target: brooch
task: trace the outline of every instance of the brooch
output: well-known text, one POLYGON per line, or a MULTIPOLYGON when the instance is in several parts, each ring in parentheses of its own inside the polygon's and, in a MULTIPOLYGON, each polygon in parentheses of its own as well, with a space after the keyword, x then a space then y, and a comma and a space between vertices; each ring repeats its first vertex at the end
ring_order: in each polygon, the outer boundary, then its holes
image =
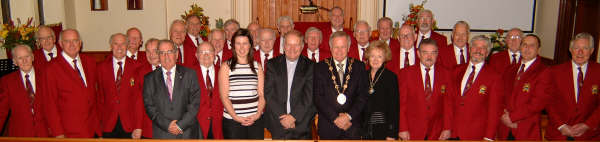
POLYGON ((528 93, 529 93, 530 85, 529 83, 525 83, 523 86, 523 87, 522 91, 528 93))
POLYGON ((479 94, 484 95, 486 93, 487 87, 485 85, 481 85, 479 90, 479 94))
POLYGON ((593 85, 592 88, 592 93, 593 95, 597 95, 598 93, 598 85, 593 85))
POLYGON ((446 86, 445 85, 441 85, 441 94, 445 94, 446 90, 446 86))
POLYGON ((134 78, 130 78, 130 86, 134 87, 133 86, 135 85, 135 81, 134 78))

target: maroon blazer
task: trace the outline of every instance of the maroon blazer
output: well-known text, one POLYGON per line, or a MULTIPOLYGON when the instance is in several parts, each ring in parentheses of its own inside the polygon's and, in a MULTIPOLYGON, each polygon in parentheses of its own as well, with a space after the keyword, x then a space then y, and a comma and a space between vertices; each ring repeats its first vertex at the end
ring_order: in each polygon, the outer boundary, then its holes
MULTIPOLYGON (((319 58, 318 60, 319 62, 331 57, 331 53, 328 52, 330 51, 327 51, 319 49, 319 58)), ((311 56, 313 55, 307 55, 308 51, 307 52, 308 48, 305 44, 305 46, 302 51, 301 55, 306 57, 310 59, 312 58, 311 56)))
POLYGON ((85 74, 87 86, 85 85, 76 70, 71 66, 71 62, 66 60, 60 53, 59 56, 50 62, 47 67, 47 70, 52 71, 52 75, 45 76, 45 84, 44 91, 39 95, 43 101, 43 106, 49 130, 51 136, 65 135, 66 137, 77 138, 92 138, 94 135, 101 136, 101 127, 99 121, 97 87, 97 71, 95 59, 79 53, 83 70, 85 74))
POLYGON ((502 140, 506 140, 510 130, 517 141, 518 140, 542 140, 540 128, 540 119, 541 112, 545 107, 547 103, 547 95, 551 83, 548 75, 546 71, 548 67, 542 63, 541 57, 537 57, 535 61, 524 71, 520 77, 517 77, 517 74, 520 69, 520 66, 515 66, 507 70, 503 75, 505 92, 503 104, 503 109, 508 110, 510 118, 513 123, 517 123, 517 128, 513 129, 509 128, 501 122, 499 125, 498 139, 502 140))
POLYGON ((553 84, 551 93, 550 104, 547 109, 549 119, 545 137, 549 140, 566 140, 565 136, 561 135, 557 128, 563 124, 566 124, 572 126, 579 123, 583 123, 590 127, 581 137, 575 137, 575 140, 600 140, 600 129, 597 128, 600 126, 600 97, 599 93, 600 77, 600 64, 593 62, 588 62, 588 65, 580 95, 577 104, 575 101, 575 95, 573 81, 572 61, 567 61, 567 62, 551 67, 550 72, 551 77, 550 78, 553 84))
POLYGON ((274 53, 280 54, 284 54, 283 53, 279 53, 280 49, 280 48, 284 48, 282 47, 280 47, 280 41, 281 43, 280 38, 280 36, 277 36, 274 43, 272 51, 273 49, 274 53))
MULTIPOLYGON (((348 57, 350 57, 356 59, 360 61, 363 61, 359 54, 360 54, 360 51, 359 50, 357 41, 354 39, 352 39, 351 45, 348 52, 348 57)), ((370 43, 373 40, 369 40, 370 43)))
POLYGON ((132 57, 132 59, 137 62, 137 63, 141 65, 142 64, 144 64, 148 62, 147 59, 145 51, 138 51, 137 55, 136 56, 137 59, 133 59, 132 57))
MULTIPOLYGON (((504 50, 497 53, 493 54, 490 56, 488 61, 489 65, 496 69, 499 72, 503 72, 508 69, 512 67, 510 66, 514 66, 510 64, 510 58, 511 58, 508 52, 508 50, 504 50)), ((521 62, 520 58, 519 60, 520 61, 516 64, 513 65, 519 66, 521 62)))
MULTIPOLYGON (((141 123, 142 131, 142 136, 146 138, 151 138, 153 137, 152 128, 152 121, 147 114, 144 106, 143 99, 139 101, 138 101, 136 105, 136 107, 142 107, 143 110, 142 115, 143 116, 141 121, 138 120, 138 123, 141 123)), ((146 64, 142 64, 137 68, 136 75, 136 81, 137 81, 134 86, 135 86, 137 91, 136 94, 143 98, 143 94, 142 96, 143 90, 144 76, 150 72, 152 72, 152 68, 151 64, 147 63, 146 64)))
POLYGON ((138 63, 133 59, 126 57, 124 65, 122 78, 119 86, 119 90, 117 90, 113 62, 113 57, 109 57, 102 62, 98 64, 98 78, 99 88, 98 92, 99 98, 99 105, 101 117, 101 121, 103 132, 112 132, 118 119, 119 119, 125 132, 131 132, 135 129, 142 129, 142 123, 137 122, 141 122, 144 109, 139 105, 135 104, 142 100, 142 96, 137 93, 135 86, 137 74, 138 63))
MULTIPOLYGON (((226 50, 226 47, 224 47, 222 51, 222 57, 221 57, 222 59, 220 60, 222 65, 222 63, 225 63, 223 62, 233 57, 233 54, 231 50, 226 50)), ((221 66, 219 65, 214 65, 217 66, 221 66)), ((216 55, 215 58, 217 58, 216 55)))
MULTIPOLYGON (((401 71, 400 64, 401 64, 405 64, 403 62, 401 63, 400 60, 400 54, 401 50, 399 46, 396 48, 394 47, 389 50, 392 52, 392 58, 391 60, 387 62, 385 67, 389 70, 395 73, 399 76, 400 74, 400 69, 401 71)), ((418 50, 417 48, 413 48, 413 49, 415 53, 415 61, 413 65, 418 65, 420 64, 420 60, 417 54, 418 50)), ((394 40, 390 40, 390 44, 392 44, 392 41, 394 40)), ((399 82, 401 82, 400 80, 399 82)))
MULTIPOLYGON (((460 64, 456 60, 455 49, 453 43, 451 43, 447 45, 448 46, 438 48, 439 50, 438 58, 437 59, 437 63, 441 64, 444 67, 448 69, 453 69, 460 64)), ((467 44, 465 48, 466 52, 467 53, 463 55, 467 57, 466 59, 465 62, 466 65, 468 63, 470 59, 469 52, 469 45, 467 44)))
MULTIPOLYGON (((260 51, 257 51, 256 53, 255 51, 253 56, 255 61, 261 64, 263 64, 263 63, 260 56, 260 51)), ((273 49, 273 55, 274 53, 273 58, 274 58, 281 55, 278 51, 278 50, 273 49)), ((264 66, 263 72, 266 72, 266 65, 262 65, 264 66)), ((264 63, 266 64, 267 62, 265 61, 264 63)))
POLYGON ((451 122, 452 114, 450 96, 454 96, 456 92, 451 76, 450 71, 443 68, 438 65, 434 65, 434 71, 429 73, 433 76, 434 85, 432 83, 433 93, 429 99, 426 99, 426 96, 422 78, 421 65, 411 66, 401 71, 399 80, 402 80, 399 85, 400 95, 400 107, 399 132, 408 131, 412 140, 425 140, 423 139, 436 140, 439 138, 441 131, 451 129, 451 122))
MULTIPOLYGON (((332 33, 331 26, 332 25, 328 25, 326 29, 320 29, 322 32, 322 37, 321 48, 319 49, 322 49, 326 51, 330 52, 329 41, 329 39, 332 33)), ((355 39, 353 35, 353 31, 349 30, 351 29, 343 28, 343 31, 350 36, 353 41, 355 39)))
MULTIPOLYGON (((195 65, 199 63, 198 62, 195 54, 197 49, 196 45, 194 43, 189 37, 186 33, 185 39, 183 45, 183 64, 179 63, 179 61, 178 64, 183 65, 187 67, 190 67, 195 65)), ((181 57, 178 57, 178 61, 181 59, 181 57)))
POLYGON ((211 80, 214 85, 212 92, 212 95, 209 95, 204 76, 206 73, 201 70, 200 66, 195 66, 193 69, 196 71, 200 87, 200 91, 201 91, 199 112, 197 114, 197 119, 203 134, 203 138, 207 138, 209 130, 212 124, 212 134, 215 139, 222 139, 224 138, 222 130, 223 109, 224 108, 220 99, 218 83, 218 75, 219 67, 215 65, 214 80, 211 80))
MULTIPOLYGON (((436 32, 432 30, 431 33, 430 38, 436 41, 438 47, 443 48, 447 46, 445 45, 448 45, 446 36, 443 35, 436 32)), ((416 40, 414 44, 416 48, 420 48, 418 47, 416 47, 418 41, 417 39, 419 38, 418 36, 416 40)), ((415 33, 417 34, 415 35, 419 36, 419 32, 418 30, 415 33)))
MULTIPOLYGON (((33 51, 34 57, 34 62, 33 60, 34 65, 39 66, 44 66, 50 62, 48 60, 47 62, 45 55, 43 51, 45 49, 40 48, 33 51)), ((57 54, 61 54, 62 53, 62 49, 57 46, 59 45, 56 45, 55 48, 57 48, 57 54)), ((57 55, 53 55, 56 56, 55 58, 59 56, 57 55)))
POLYGON ((452 97, 451 97, 453 105, 452 110, 454 111, 453 115, 452 133, 453 137, 458 137, 462 140, 483 140, 485 136, 490 139, 495 139, 496 134, 499 123, 500 117, 502 113, 501 106, 503 91, 503 85, 500 75, 493 70, 490 66, 484 65, 474 80, 471 86, 462 97, 461 95, 460 90, 462 79, 469 65, 470 64, 465 64, 456 67, 454 71, 455 78, 454 80, 457 87, 456 94, 452 97))
MULTIPOLYGON (((0 127, 4 126, 5 119, 8 119, 6 136, 13 137, 48 137, 49 135, 48 128, 43 113, 43 108, 42 110, 40 99, 35 100, 32 106, 28 91, 23 83, 22 75, 20 70, 17 70, 3 77, 0 81, 0 127), (7 117, 10 110, 10 118, 7 117), (32 108, 34 113, 32 115, 32 108)), ((35 91, 36 95, 43 91, 42 87, 43 87, 44 72, 42 68, 35 68, 35 91)))

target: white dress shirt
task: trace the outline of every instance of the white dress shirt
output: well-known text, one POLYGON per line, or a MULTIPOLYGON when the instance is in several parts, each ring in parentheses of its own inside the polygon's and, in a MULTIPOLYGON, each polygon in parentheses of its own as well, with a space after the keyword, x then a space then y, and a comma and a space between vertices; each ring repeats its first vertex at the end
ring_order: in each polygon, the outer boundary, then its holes
POLYGON ((265 54, 267 54, 267 53, 266 53, 261 50, 260 51, 260 58, 262 62, 261 63, 263 70, 265 66, 265 64, 268 62, 266 61, 273 58, 273 50, 272 50, 268 53, 269 55, 266 60, 265 58, 265 54))
POLYGON ((138 58, 138 52, 133 53, 128 50, 127 49, 126 56, 135 60, 139 59, 138 58), (135 58, 132 58, 132 56, 134 56, 135 54, 135 58))
POLYGON ((287 66, 287 92, 286 107, 286 111, 288 114, 291 113, 291 105, 290 103, 292 84, 294 78, 295 71, 297 64, 298 60, 292 61, 286 59, 287 66))
POLYGON ((231 42, 232 41, 227 40, 226 44, 227 42, 227 47, 230 51, 232 49, 231 42))
POLYGON ((36 92, 36 88, 35 71, 33 67, 32 67, 30 71, 29 72, 29 73, 24 72, 23 70, 20 70, 21 74, 22 81, 26 89, 27 86, 26 81, 25 75, 26 77, 27 73, 29 76, 29 79, 32 86, 32 91, 33 89, 34 93, 36 92))
POLYGON ((461 93, 460 91, 461 97, 464 91, 465 91, 464 88, 465 87, 469 76, 471 72, 473 72, 472 66, 474 65, 476 67, 475 69, 475 73, 472 80, 472 84, 476 80, 479 73, 484 64, 484 62, 479 62, 481 63, 474 64, 471 62, 469 62, 469 65, 468 65, 464 75, 463 76, 461 83, 461 93))
POLYGON ((284 54, 285 39, 282 35, 280 38, 280 44, 279 42, 280 46, 279 51, 280 54, 284 54))
POLYGON ((155 65, 151 65, 152 70, 156 70, 157 66, 162 66, 159 64, 155 65))
POLYGON ((210 78, 212 84, 210 84, 214 89, 215 77, 215 70, 214 66, 211 65, 210 67, 206 67, 202 65, 201 66, 201 70, 203 75, 204 81, 205 84, 206 82, 207 77, 210 78), (206 75, 207 69, 209 73, 207 74, 206 75))
POLYGON ((400 55, 400 69, 405 68, 404 65, 405 56, 405 52, 406 52, 410 53, 408 55, 409 61, 409 65, 414 65, 415 63, 416 57, 415 59, 416 55, 416 54, 414 50, 414 47, 411 48, 407 50, 403 48, 401 48, 400 55))
POLYGON ((49 61, 53 58, 57 57, 58 53, 57 55, 57 48, 55 45, 51 50, 50 52, 47 51, 43 49, 42 50, 44 54, 45 59, 47 60, 45 61, 49 61), (48 54, 48 53, 52 53, 53 55, 51 58, 48 54))
MULTIPOLYGON (((80 71, 81 77, 83 80, 85 86, 87 86, 87 82, 84 69, 83 70, 82 62, 79 55, 76 55, 78 56, 74 58, 77 60, 77 66, 80 71)), ((73 60, 75 60, 69 56, 63 51, 62 54, 63 57, 74 70, 75 68, 73 64, 73 60)))
POLYGON ((357 44, 359 55, 359 59, 362 60, 364 56, 364 54, 363 47, 366 51, 366 49, 369 45, 369 43, 368 43, 364 46, 359 45, 361 44, 357 44))
POLYGON ((420 43, 423 39, 422 40, 423 35, 425 38, 430 38, 431 36, 431 31, 432 33, 431 29, 430 31, 424 34, 420 32, 418 32, 417 43, 417 47, 416 45, 417 49, 420 45, 420 43))
POLYGON ((171 84, 170 84, 173 88, 173 89, 175 88, 174 84, 175 80, 175 77, 176 65, 171 68, 173 69, 168 70, 164 67, 161 67, 163 71, 163 75, 165 83, 166 84, 168 83, 167 78, 167 72, 169 72, 170 70, 171 74, 169 75, 171 79, 171 84))
MULTIPOLYGON (((533 59, 529 61, 523 62, 521 63, 525 65, 523 71, 524 72, 526 72, 529 67, 535 62, 536 58, 533 58, 533 59)), ((521 66, 522 65, 519 65, 519 69, 516 71, 519 71, 521 66)))
MULTIPOLYGON (((459 46, 454 45, 454 52, 457 65, 460 64, 460 58, 461 52, 461 48, 457 47, 459 46)), ((465 63, 469 60, 467 60, 468 58, 468 54, 467 49, 466 47, 462 47, 462 55, 463 53, 465 63)))
MULTIPOLYGON (((421 73, 423 84, 423 88, 426 88, 426 73, 427 73, 425 69, 428 68, 423 64, 421 63, 420 65, 421 73)), ((433 91, 434 79, 434 66, 431 66, 429 71, 430 81, 431 88, 433 91)))
POLYGON ((185 60, 183 59, 185 59, 184 56, 185 56, 184 52, 184 48, 183 44, 179 46, 177 46, 178 51, 179 50, 181 57, 178 58, 181 58, 181 63, 183 64, 185 60))
POLYGON ((312 60, 313 59, 312 55, 314 52, 315 54, 315 56, 314 59, 315 57, 314 61, 315 59, 316 63, 318 63, 320 58, 319 57, 319 52, 320 54, 319 49, 318 47, 315 51, 311 51, 310 49, 307 49, 307 54, 308 58, 312 60))
POLYGON ((578 102, 578 98, 577 95, 579 90, 578 89, 578 74, 579 72, 578 67, 581 67, 582 75, 583 75, 583 79, 585 79, 586 71, 587 71, 588 63, 586 63, 581 66, 577 65, 576 63, 572 61, 572 65, 573 79, 573 83, 574 91, 575 95, 574 96, 576 103, 578 102))
POLYGON ((520 58, 520 52, 519 51, 515 52, 513 52, 509 50, 508 51, 509 61, 512 62, 513 60, 513 59, 512 55, 515 54, 516 54, 515 59, 516 60, 515 63, 518 63, 520 58))
POLYGON ((113 71, 115 80, 116 80, 118 72, 118 68, 119 68, 118 62, 122 62, 122 72, 124 72, 125 68, 125 58, 120 59, 122 60, 116 59, 113 55, 113 71))

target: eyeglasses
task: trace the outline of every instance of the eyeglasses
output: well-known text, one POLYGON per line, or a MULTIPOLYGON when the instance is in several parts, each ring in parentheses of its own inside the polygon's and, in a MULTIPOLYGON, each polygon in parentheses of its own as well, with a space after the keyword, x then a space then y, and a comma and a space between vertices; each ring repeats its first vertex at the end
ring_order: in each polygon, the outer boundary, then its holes
POLYGON ((509 36, 506 38, 511 39, 520 39, 521 37, 517 35, 512 35, 514 36, 509 36))
POLYGON ((173 54, 177 52, 177 50, 173 49, 172 50, 164 51, 158 51, 159 56, 160 55, 173 54))
POLYGON ((37 40, 40 41, 49 41, 53 40, 54 37, 50 36, 45 36, 47 37, 38 37, 37 40))
POLYGON ((199 54, 211 54, 214 52, 210 51, 198 51, 199 54))

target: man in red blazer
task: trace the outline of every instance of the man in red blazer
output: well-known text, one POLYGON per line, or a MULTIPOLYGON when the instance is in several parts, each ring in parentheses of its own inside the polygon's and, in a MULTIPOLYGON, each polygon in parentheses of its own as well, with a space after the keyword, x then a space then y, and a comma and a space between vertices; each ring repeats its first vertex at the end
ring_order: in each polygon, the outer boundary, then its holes
POLYGON ((258 23, 254 22, 248 24, 247 29, 250 33, 252 38, 255 45, 253 48, 254 51, 258 51, 260 46, 259 45, 260 40, 259 33, 260 29, 262 29, 258 23))
POLYGON ((306 57, 316 63, 328 58, 332 56, 331 55, 328 51, 320 49, 322 41, 322 34, 321 30, 315 27, 309 27, 305 33, 304 43, 305 42, 306 43, 301 55, 306 57))
MULTIPOLYGON (((143 89, 144 79, 143 79, 146 74, 158 68, 160 68, 160 64, 159 57, 157 50, 158 46, 158 39, 154 38, 148 39, 145 45, 146 51, 146 56, 147 62, 140 65, 136 71, 137 75, 135 86, 137 91, 136 94, 142 97, 143 89)), ((141 123, 142 129, 142 138, 152 138, 152 122, 146 112, 144 107, 143 100, 137 102, 136 106, 140 106, 143 107, 142 120, 138 120, 137 123, 141 123)))
POLYGON ((417 27, 418 27, 416 43, 413 43, 418 47, 419 47, 418 43, 422 40, 427 38, 431 38, 437 41, 438 47, 445 47, 447 44, 447 39, 445 36, 433 31, 433 24, 435 20, 432 11, 428 9, 422 9, 417 15, 417 27))
POLYGON ((186 66, 192 66, 196 63, 195 50, 196 50, 194 45, 184 45, 184 42, 186 37, 185 22, 181 20, 176 20, 172 22, 169 33, 170 37, 170 40, 174 42, 176 46, 176 47, 179 51, 178 53, 179 55, 177 60, 177 64, 183 65, 186 66))
POLYGON ((546 138, 549 140, 589 140, 596 141, 600 140, 600 108, 600 98, 599 94, 600 76, 600 65, 594 62, 589 62, 592 53, 595 47, 593 43, 594 41, 593 37, 587 33, 578 33, 571 42, 569 50, 572 55, 571 61, 552 67, 550 72, 553 84, 551 98, 551 103, 547 108, 549 119, 549 123, 546 130, 546 138))
MULTIPOLYGON (((412 26, 407 25, 403 25, 402 27, 401 25, 399 32, 400 48, 391 48, 392 55, 392 59, 390 63, 386 64, 386 68, 387 68, 398 75, 401 69, 417 64, 418 66, 419 62, 419 58, 417 54, 417 50, 414 46, 414 42, 416 38, 416 35, 412 26)), ((401 82, 403 81, 398 81, 401 82)))
POLYGON ((353 33, 350 29, 344 28, 344 12, 342 8, 337 6, 334 6, 328 13, 330 20, 330 26, 331 28, 322 29, 323 39, 326 39, 320 44, 324 46, 320 48, 329 52, 330 52, 329 40, 332 33, 334 33, 338 31, 342 31, 349 35, 350 35, 351 39, 353 39, 353 33))
POLYGON ((379 19, 377 25, 377 29, 379 33, 379 37, 376 39, 373 40, 381 40, 386 41, 386 42, 392 50, 397 50, 400 48, 400 44, 398 40, 394 37, 392 37, 393 23, 393 21, 388 17, 383 17, 379 19))
POLYGON ((201 43, 196 53, 198 59, 199 65, 192 68, 196 71, 201 91, 199 113, 198 111, 197 118, 203 133, 203 137, 207 139, 223 139, 222 127, 223 111, 223 106, 220 99, 219 94, 217 74, 218 74, 219 66, 215 66, 213 63, 215 57, 214 50, 211 44, 207 43, 201 43))
POLYGON ((63 52, 60 48, 55 45, 56 38, 55 37, 54 31, 50 28, 46 26, 40 26, 38 30, 35 35, 36 41, 36 45, 42 48, 34 50, 33 54, 36 60, 32 62, 37 66, 43 66, 47 64, 53 59, 57 57, 59 53, 63 52))
POLYGON ((34 59, 31 48, 26 45, 17 45, 12 51, 13 62, 20 69, 3 77, 0 81, 0 128, 4 128, 5 120, 9 120, 7 124, 8 128, 5 136, 14 137, 48 137, 49 135, 46 123, 41 106, 40 99, 36 100, 37 95, 42 91, 43 79, 45 75, 43 69, 39 67, 34 67, 33 61, 34 59), (10 118, 7 117, 10 110, 10 118))
POLYGON ((43 109, 49 128, 50 135, 59 138, 69 137, 70 138, 91 138, 97 136, 101 136, 101 127, 99 121, 98 103, 99 101, 96 91, 98 85, 96 72, 97 70, 95 60, 79 53, 82 45, 78 31, 72 29, 68 29, 61 32, 59 45, 63 47, 63 51, 56 59, 49 63, 46 69, 53 71, 51 75, 45 76, 44 90, 40 95, 43 109))
POLYGON ((501 140, 542 140, 540 128, 540 116, 548 101, 547 99, 547 95, 553 92, 549 92, 551 83, 550 78, 546 71, 548 67, 544 64, 538 54, 540 46, 539 38, 535 35, 528 35, 524 37, 520 50, 522 56, 522 60, 521 64, 507 70, 503 76, 505 83, 505 93, 503 106, 504 110, 504 113, 500 119, 502 123, 499 127, 498 138, 501 140))
POLYGON ((284 35, 293 30, 294 30, 294 22, 291 17, 287 16, 282 16, 278 18, 277 23, 277 29, 279 33, 279 36, 275 38, 273 39, 275 39, 273 47, 273 50, 277 51, 280 54, 284 54, 284 40, 284 35))
POLYGON ((133 28, 128 29, 126 33, 129 43, 127 46, 127 56, 135 61, 140 63, 144 63, 147 61, 146 58, 145 52, 139 50, 141 47, 143 43, 143 39, 141 31, 137 28, 135 27, 131 27, 133 28))
POLYGON ((253 56, 255 61, 261 64, 262 68, 265 73, 266 71, 265 67, 268 60, 278 56, 281 54, 278 51, 274 50, 273 46, 275 39, 275 33, 272 29, 266 28, 265 29, 261 29, 259 33, 260 42, 258 43, 260 46, 259 50, 256 53, 255 51, 253 56))
POLYGON ((512 66, 516 66, 520 65, 520 60, 521 56, 519 50, 523 36, 523 32, 519 29, 517 28, 513 28, 507 33, 506 40, 507 50, 496 53, 490 56, 489 60, 489 64, 495 68, 498 72, 503 72, 512 66))
POLYGON ((215 51, 215 59, 214 63, 216 66, 220 66, 222 63, 222 62, 227 60, 232 57, 232 53, 230 50, 226 50, 227 45, 225 45, 225 39, 226 41, 225 33, 223 30, 219 29, 213 29, 209 35, 208 38, 209 43, 214 47, 215 51))
POLYGON ((227 48, 222 49, 226 51, 231 51, 232 49, 232 42, 231 44, 233 34, 239 29, 240 29, 240 25, 239 22, 234 19, 230 19, 226 21, 225 20, 224 27, 224 33, 227 41, 226 46, 227 48))
POLYGON ((348 57, 354 58, 361 61, 366 63, 367 59, 365 58, 364 54, 366 50, 369 45, 370 40, 371 28, 366 21, 364 21, 360 20, 359 22, 358 20, 354 27, 354 37, 357 39, 352 43, 348 52, 348 57))
POLYGON ((126 35, 119 33, 111 35, 110 45, 112 53, 112 57, 107 58, 98 64, 98 80, 99 88, 98 92, 99 98, 99 106, 101 114, 101 121, 103 132, 103 137, 108 138, 133 138, 138 139, 141 137, 142 131, 141 123, 136 123, 142 120, 142 117, 144 109, 140 105, 136 105, 136 103, 142 100, 142 96, 136 93, 135 84, 137 80, 135 78, 137 74, 138 62, 126 56, 127 48, 127 39, 126 35))
POLYGON ((469 63, 456 67, 454 71, 455 79, 455 83, 458 88, 457 95, 452 96, 453 110, 452 136, 461 140, 495 140, 501 113, 500 107, 502 99, 503 88, 500 75, 494 71, 494 69, 485 64, 485 59, 491 50, 491 40, 483 35, 472 37, 469 52, 471 57, 469 63))
POLYGON ((443 66, 449 69, 453 69, 455 66, 467 63, 469 61, 468 50, 468 40, 470 33, 470 29, 468 23, 464 21, 458 21, 454 26, 451 37, 452 43, 447 45, 446 48, 439 48, 439 56, 438 61, 443 66))
POLYGON ((403 140, 445 140, 451 137, 451 108, 449 96, 455 95, 454 87, 450 72, 436 63, 438 52, 436 41, 431 39, 426 39, 421 42, 418 54, 420 57, 420 64, 415 66, 411 66, 401 71, 400 80, 404 80, 400 84, 400 100, 399 137, 403 140))

